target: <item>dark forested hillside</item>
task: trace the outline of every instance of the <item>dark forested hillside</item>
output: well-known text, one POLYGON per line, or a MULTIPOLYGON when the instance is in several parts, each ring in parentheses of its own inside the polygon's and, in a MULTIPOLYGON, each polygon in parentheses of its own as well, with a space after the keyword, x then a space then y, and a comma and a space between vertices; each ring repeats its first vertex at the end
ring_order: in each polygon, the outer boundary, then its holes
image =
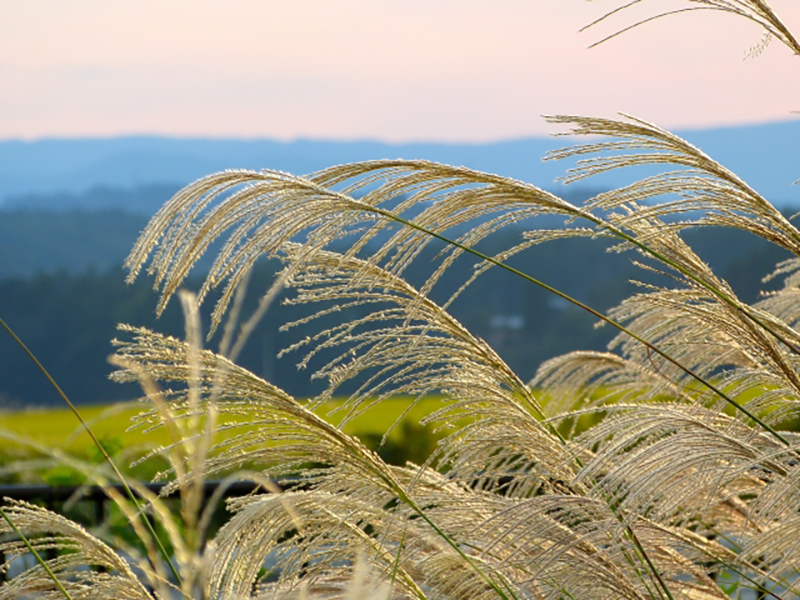
POLYGON ((147 216, 154 214, 181 186, 177 184, 153 184, 130 188, 97 186, 81 193, 64 191, 56 193, 31 193, 11 196, 5 199, 1 206, 3 211, 53 211, 57 212, 76 211, 116 211, 147 216))
MULTIPOLYGON (((115 324, 121 322, 145 326, 178 336, 182 334, 182 317, 174 301, 160 320, 155 317, 156 294, 150 289, 153 282, 142 276, 133 286, 126 286, 121 263, 147 218, 118 211, 72 211, 62 212, 4 211, 0 223, 0 314, 29 345, 76 403, 94 403, 134 397, 139 391, 108 382, 110 339, 116 335, 115 324)), ((495 269, 482 276, 453 306, 453 312, 471 330, 491 343, 522 377, 531 377, 541 361, 572 349, 602 348, 613 333, 608 327, 594 329, 591 316, 531 284, 495 269)), ((631 256, 598 252, 600 241, 564 240, 533 248, 515 260, 515 266, 604 311, 633 291, 630 279, 643 277, 643 272, 631 264, 631 256)), ((710 261, 719 274, 727 278, 744 300, 753 301, 761 287, 760 280, 783 256, 770 245, 743 233, 711 229, 687 234, 701 256, 710 261)), ((296 354, 277 360, 276 351, 312 330, 278 333, 279 325, 302 314, 301 308, 274 305, 251 339, 239 362, 294 394, 304 396, 315 392, 307 372, 298 373, 293 365, 300 360, 296 354)), ((0 401, 7 406, 50 405, 60 400, 9 337, 0 331, 0 401)), ((279 264, 263 262, 254 275, 246 311, 252 311, 260 294, 266 289, 279 264)), ((471 264, 465 257, 440 283, 435 296, 442 301, 470 274, 471 264)), ((410 281, 420 283, 426 279, 425 270, 406 273, 410 281)), ((483 249, 507 247, 510 240, 496 239, 483 249)), ((197 289, 200 280, 189 280, 187 287, 197 289)), ((212 297, 204 303, 206 311, 214 305, 212 297)), ((505 235, 518 236, 520 232, 509 230, 505 235)))
POLYGON ((53 273, 57 271, 79 274, 91 269, 104 270, 122 263, 134 241, 149 219, 178 189, 178 185, 148 185, 128 189, 96 187, 81 193, 64 192, 45 194, 30 194, 8 197, 0 207, 0 280, 11 277, 28 277, 40 273, 53 273))

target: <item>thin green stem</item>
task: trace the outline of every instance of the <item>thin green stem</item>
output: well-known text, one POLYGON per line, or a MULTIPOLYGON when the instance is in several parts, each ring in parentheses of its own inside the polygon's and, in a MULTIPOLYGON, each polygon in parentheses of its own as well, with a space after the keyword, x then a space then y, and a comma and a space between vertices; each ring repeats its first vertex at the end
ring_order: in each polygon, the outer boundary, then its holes
POLYGON ((435 531, 448 545, 452 547, 461 558, 477 573, 480 578, 496 592, 499 596, 505 600, 517 600, 517 597, 506 581, 501 576, 501 580, 505 588, 509 591, 510 597, 490 578, 483 571, 463 550, 463 549, 426 514, 408 494, 399 483, 386 474, 380 472, 379 476, 387 483, 399 500, 407 505, 435 531))
MULTIPOLYGON (((47 379, 71 410, 111 468, 119 479, 130 501, 135 505, 141 516, 141 508, 138 501, 123 475, 76 408, 54 379, 36 357, 1 317, 0 323, 35 364, 47 379)), ((148 519, 144 517, 143 522, 156 543, 169 568, 179 585, 182 580, 165 547, 148 519)))
POLYGON ((770 327, 759 318, 749 312, 741 303, 736 301, 701 278, 695 275, 665 255, 653 249, 616 227, 589 213, 581 211, 581 215, 588 220, 606 229, 613 234, 628 242, 662 262, 673 268, 710 292, 720 300, 751 320, 784 344, 796 354, 800 354, 800 348, 770 327))
POLYGON ((40 555, 27 538, 11 519, 4 510, 0 506, 0 514, 9 525, 20 538, 28 549, 34 556, 36 560, 54 582, 56 586, 68 600, 72 600, 71 596, 43 558, 40 555))
POLYGON ((675 600, 659 571, 650 558, 638 538, 629 525, 625 525, 627 534, 630 536, 638 553, 640 553, 651 572, 655 577, 660 587, 666 593, 668 600, 675 600))
POLYGON ((739 404, 705 378, 690 368, 685 366, 665 352, 613 319, 559 290, 499 260, 445 236, 377 207, 364 205, 370 211, 376 213, 449 244, 535 284, 577 306, 629 336, 680 369, 706 387, 760 426, 785 446, 790 447, 789 441, 773 428, 747 409, 739 404))
MULTIPOLYGON (((395 583, 396 582, 402 554, 404 547, 407 529, 404 529, 399 543, 396 556, 392 568, 392 572, 389 585, 389 589, 387 593, 387 600, 391 600, 395 583)), ((413 580, 409 583, 406 579, 407 583, 413 584, 414 590, 420 600, 426 600, 426 597, 422 591, 418 588, 413 580)))
MULTIPOLYGON (((405 503, 431 527, 441 537, 456 551, 459 555, 480 577, 489 586, 503 599, 509 600, 509 596, 499 587, 497 583, 487 576, 449 535, 439 528, 430 518, 403 489, 398 486, 394 490, 400 500, 405 503)), ((511 598, 518 600, 516 595, 505 580, 501 578, 502 583, 509 593, 511 598)), ((389 483, 395 485, 393 481, 389 483)))

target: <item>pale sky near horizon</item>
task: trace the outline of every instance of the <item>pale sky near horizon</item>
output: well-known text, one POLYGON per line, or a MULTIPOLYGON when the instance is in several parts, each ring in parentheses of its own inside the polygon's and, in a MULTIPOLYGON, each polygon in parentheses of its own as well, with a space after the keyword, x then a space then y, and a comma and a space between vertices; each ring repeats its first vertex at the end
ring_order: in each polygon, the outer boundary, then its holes
MULTIPOLYGON (((791 111, 800 109, 800 58, 775 41, 757 58, 744 60, 747 50, 759 42, 762 30, 741 18, 710 11, 678 15, 646 25, 590 50, 587 46, 636 19, 667 7, 686 6, 686 1, 648 0, 641 12, 618 15, 610 22, 580 34, 579 28, 622 3, 616 0, 406 0, 397 3, 386 0, 140 0, 131 3, 103 0, 30 0, 0 3, 0 139, 151 134, 176 136, 362 139, 389 141, 487 141, 546 134, 553 129, 540 116, 554 113, 611 116, 622 110, 671 129, 732 125, 797 118, 791 111)), ((800 1, 773 0, 772 6, 790 28, 800 35, 800 1)))

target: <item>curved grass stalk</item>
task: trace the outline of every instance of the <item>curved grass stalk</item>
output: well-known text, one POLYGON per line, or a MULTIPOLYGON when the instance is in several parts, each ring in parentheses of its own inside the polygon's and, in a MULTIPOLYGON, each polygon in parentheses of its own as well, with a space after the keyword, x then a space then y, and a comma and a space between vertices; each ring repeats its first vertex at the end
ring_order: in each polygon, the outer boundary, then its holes
MULTIPOLYGON (((709 10, 732 14, 753 22, 765 30, 766 35, 777 38, 795 54, 800 56, 800 44, 791 32, 765 0, 685 0, 690 4, 697 5, 692 7, 668 10, 635 22, 605 37, 599 41, 593 43, 588 47, 592 48, 608 41, 626 32, 658 19, 676 14, 701 10, 709 10)), ((580 29, 584 31, 636 5, 644 2, 644 0, 632 0, 612 10, 580 29)))
MULTIPOLYGON (((104 459, 112 469, 122 485, 129 500, 137 509, 137 516, 141 519, 141 510, 140 505, 126 479, 82 417, 77 409, 46 369, 4 320, 0 317, 0 324, 12 337, 45 376, 79 421, 95 445, 101 453, 104 459)), ((148 519, 142 518, 145 526, 157 545, 161 554, 179 585, 182 580, 165 547, 148 519)))
MULTIPOLYGON (((624 27, 607 36, 589 45, 588 48, 592 49, 630 31, 648 23, 658 20, 662 18, 688 12, 692 12, 702 10, 715 10, 711 7, 692 7, 672 10, 642 19, 630 25, 624 27)), ((597 19, 591 23, 581 28, 580 31, 582 32, 602 22, 614 14, 618 13, 634 4, 643 0, 634 0, 629 4, 618 8, 597 19)))

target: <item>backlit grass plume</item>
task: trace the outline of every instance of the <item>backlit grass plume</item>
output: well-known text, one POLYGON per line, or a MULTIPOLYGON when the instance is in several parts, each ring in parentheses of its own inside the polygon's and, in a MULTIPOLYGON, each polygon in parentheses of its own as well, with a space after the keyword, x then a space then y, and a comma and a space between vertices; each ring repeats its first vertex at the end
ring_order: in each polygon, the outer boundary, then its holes
MULTIPOLYGON (((531 184, 470 169, 418 160, 383 160, 336 166, 303 177, 274 171, 231 171, 210 175, 184 188, 154 216, 127 260, 131 281, 146 267, 161 292, 160 312, 211 244, 220 249, 197 298, 222 287, 208 336, 226 320, 220 353, 203 349, 195 297, 181 293, 187 320, 187 341, 124 325, 114 358, 116 381, 140 381, 150 404, 134 425, 168 430, 173 443, 152 452, 170 461, 161 475, 181 496, 180 520, 174 519, 160 498, 145 498, 174 555, 156 550, 157 534, 139 526, 141 507, 115 496, 146 545, 137 573, 105 543, 53 513, 17 502, 6 506, 8 534, 13 521, 36 548, 59 551, 0 590, 82 598, 108 592, 109 597, 300 598, 707 599, 737 597, 797 598, 800 557, 800 440, 790 427, 800 416, 800 302, 800 231, 759 193, 703 151, 653 124, 624 114, 619 120, 555 115, 550 121, 592 141, 552 153, 549 159, 578 158, 564 179, 575 182, 613 169, 644 165, 661 167, 662 172, 576 205, 531 184), (573 302, 619 332, 605 352, 576 352, 546 361, 529 382, 450 313, 450 304, 489 268, 502 269, 573 302), (265 255, 284 264, 261 309, 283 291, 286 302, 309 311, 282 329, 317 330, 284 349, 326 387, 317 397, 300 401, 231 360, 243 343, 234 339, 247 273, 265 255), (613 251, 630 253, 650 282, 605 315, 536 279, 537 264, 520 271, 505 262, 536 244, 571 237, 611 240, 613 251), (784 285, 756 303, 747 303, 685 243, 684 230, 709 226, 741 229, 781 247, 789 257, 771 274, 784 285), (391 465, 345 430, 347 425, 398 394, 418 400, 437 396, 442 402, 422 419, 443 437, 425 464, 391 465), (215 535, 208 534, 211 509, 200 502, 200 484, 209 477, 252 480, 260 491, 227 503, 233 516, 215 535), (509 225, 526 227, 515 245, 485 254, 485 240, 509 225), (438 251, 425 280, 414 285, 404 275, 432 244, 438 251), (439 284, 457 261, 471 260, 474 268, 443 298, 439 284), (318 412, 341 397, 335 426, 318 412), (101 566, 104 572, 74 571, 75 564, 101 566), (292 483, 285 492, 275 482, 292 483)), ((713 9, 746 17, 797 53, 798 43, 764 1, 688 1, 682 10, 713 9)), ((7 556, 19 556, 28 548, 15 538, 0 545, 7 556)))

